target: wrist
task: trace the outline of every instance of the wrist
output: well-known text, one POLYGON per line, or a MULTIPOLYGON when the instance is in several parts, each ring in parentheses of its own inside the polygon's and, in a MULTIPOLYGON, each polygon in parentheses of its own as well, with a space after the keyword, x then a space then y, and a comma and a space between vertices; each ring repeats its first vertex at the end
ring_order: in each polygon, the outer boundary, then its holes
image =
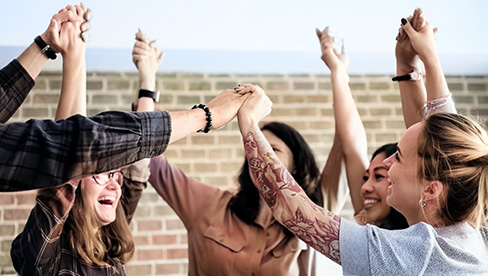
POLYGON ((205 125, 204 127, 199 129, 197 132, 202 132, 207 133, 211 130, 213 126, 212 121, 212 114, 210 110, 206 105, 202 104, 197 104, 199 105, 194 105, 191 109, 193 110, 198 109, 203 110, 205 113, 205 125))
POLYGON ((61 55, 63 59, 63 63, 69 62, 74 64, 79 63, 81 63, 80 64, 85 62, 85 51, 81 51, 78 53, 74 51, 68 51, 62 54, 61 55))
POLYGON ((44 40, 41 36, 37 36, 34 40, 35 44, 38 46, 42 53, 46 55, 49 58, 53 60, 57 58, 57 52, 52 49, 50 44, 44 40))
POLYGON ((49 37, 46 33, 44 33, 40 35, 41 38, 46 44, 51 45, 52 45, 52 42, 49 37))
POLYGON ((405 64, 401 63, 403 64, 397 64, 396 74, 399 75, 405 75, 410 73, 413 71, 419 71, 420 67, 420 66, 409 64, 405 64))
POLYGON ((155 91, 156 89, 156 80, 151 78, 140 78, 140 89, 150 90, 151 91, 155 91))
POLYGON ((245 114, 247 113, 239 112, 237 115, 238 123, 241 133, 246 133, 252 130, 253 126, 256 125, 252 116, 245 114))
POLYGON ((161 93, 157 90, 149 90, 141 88, 138 92, 138 98, 151 98, 155 103, 159 102, 160 94, 161 93))

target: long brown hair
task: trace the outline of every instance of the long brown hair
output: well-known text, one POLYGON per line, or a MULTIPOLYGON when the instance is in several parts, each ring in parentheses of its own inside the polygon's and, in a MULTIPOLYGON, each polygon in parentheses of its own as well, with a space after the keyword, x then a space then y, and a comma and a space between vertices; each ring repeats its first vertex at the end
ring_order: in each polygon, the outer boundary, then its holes
POLYGON ((78 257, 89 265, 106 266, 112 266, 126 263, 133 256, 135 249, 133 238, 126 218, 121 199, 116 209, 116 217, 115 221, 107 225, 100 227, 101 223, 93 208, 85 205, 81 191, 81 180, 76 191, 76 199, 65 224, 64 229, 68 234, 68 238, 71 245, 78 255, 78 257), (91 230, 99 228, 95 233, 91 230))

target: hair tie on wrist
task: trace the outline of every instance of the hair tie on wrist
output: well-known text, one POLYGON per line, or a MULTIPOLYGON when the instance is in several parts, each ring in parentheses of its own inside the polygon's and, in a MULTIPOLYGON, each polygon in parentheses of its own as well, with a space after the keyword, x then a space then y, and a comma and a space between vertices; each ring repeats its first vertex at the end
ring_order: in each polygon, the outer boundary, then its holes
POLYGON ((201 129, 196 132, 202 132, 207 133, 211 130, 212 126, 212 116, 210 110, 206 105, 202 104, 197 104, 199 105, 195 105, 190 109, 194 110, 192 109, 200 108, 205 111, 206 117, 206 125, 204 129, 201 129))
POLYGON ((37 36, 34 40, 34 41, 39 47, 44 54, 50 59, 55 60, 57 57, 57 52, 54 51, 51 47, 51 46, 46 43, 41 37, 42 36, 37 36))

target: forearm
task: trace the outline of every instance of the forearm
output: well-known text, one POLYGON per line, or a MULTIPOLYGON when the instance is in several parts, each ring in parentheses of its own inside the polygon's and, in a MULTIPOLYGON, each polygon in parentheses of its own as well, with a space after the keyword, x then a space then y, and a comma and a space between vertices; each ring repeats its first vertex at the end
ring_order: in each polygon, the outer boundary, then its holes
POLYGON ((156 89, 156 77, 154 73, 154 76, 145 76, 151 74, 144 74, 140 73, 139 76, 140 84, 140 88, 143 89, 151 91, 155 91, 156 89))
POLYGON ((338 136, 335 135, 332 147, 327 157, 327 160, 322 172, 320 180, 320 185, 324 194, 324 207, 334 213, 340 213, 349 194, 349 189, 347 186, 349 182, 346 179, 345 165, 344 155, 342 151, 342 144, 338 136))
MULTIPOLYGON (((423 106, 427 100, 426 95, 425 85, 423 80, 416 81, 399 81, 398 84, 401 99, 404 121, 406 128, 407 128, 423 119, 419 111, 423 106)), ((420 71, 421 70, 418 63, 415 65, 407 65, 400 62, 397 57, 397 75, 399 76, 408 74, 414 71, 420 71)))
POLYGON ((27 72, 17 60, 14 60, 0 70, 0 107, 0 123, 6 123, 21 105, 34 85, 34 81, 27 72))
POLYGON ((19 191, 56 186, 65 183, 71 179, 116 169, 128 165, 144 158, 154 157, 164 152, 168 144, 171 133, 170 120, 168 112, 133 113, 117 112, 105 112, 93 117, 74 116, 62 121, 38 120, 31 120, 25 123, 14 123, 0 127, 0 191, 19 191))
POLYGON ((17 59, 20 63, 30 75, 32 79, 35 79, 40 73, 44 66, 48 60, 47 56, 42 52, 37 44, 32 43, 17 59))
POLYGON ((439 58, 438 58, 437 54, 428 57, 424 62, 426 74, 425 84, 427 92, 427 101, 431 101, 437 99, 448 96, 450 93, 441 65, 439 58))
POLYGON ((172 143, 184 138, 189 135, 199 130, 204 128, 206 124, 206 120, 205 111, 199 108, 195 108, 197 109, 190 110, 176 111, 170 112, 171 116, 171 126, 172 130, 171 137, 169 143, 172 143))
POLYGON ((147 182, 149 178, 150 173, 149 166, 150 159, 146 158, 131 165, 123 170, 124 178, 124 184, 122 187, 122 192, 121 203, 123 207, 128 223, 130 223, 132 219, 142 195, 144 190, 147 186, 147 182))
POLYGON ((339 70, 335 70, 331 72, 331 78, 333 94, 333 104, 335 123, 336 126, 335 130, 340 139, 345 157, 346 158, 352 155, 356 157, 363 155, 366 157, 367 153, 367 148, 366 133, 350 89, 345 76, 347 76, 346 72, 339 70))
POLYGON ((316 205, 307 197, 305 193, 279 161, 257 125, 253 124, 247 124, 251 121, 240 120, 239 124, 241 129, 246 155, 250 166, 253 182, 260 192, 264 200, 271 209, 275 218, 276 219, 298 237, 334 261, 340 264, 339 241, 339 236, 340 218, 328 211, 316 205))
MULTIPOLYGON (((331 77, 333 92, 333 98, 335 122, 335 134, 340 142, 341 148, 343 153, 351 199, 356 212, 362 208, 362 201, 360 193, 361 185, 363 184, 362 177, 368 165, 366 132, 348 84, 345 80, 341 71, 332 71, 331 77)), ((340 173, 340 170, 338 170, 332 173, 340 173)))
POLYGON ((82 56, 71 56, 65 55, 63 62, 63 75, 61 92, 55 117, 56 120, 63 119, 76 114, 86 115, 86 64, 83 52, 82 56))
MULTIPOLYGON (((150 174, 149 163, 151 159, 146 158, 131 165, 123 169, 124 181, 122 196, 121 201, 128 223, 130 223, 132 219, 143 192, 147 185, 150 174)), ((154 102, 152 98, 146 97, 138 98, 137 112, 154 111, 154 102)), ((146 83, 144 84, 141 80, 141 89, 154 90, 155 86, 154 82, 146 83), (150 83, 154 83, 151 86, 150 83)))

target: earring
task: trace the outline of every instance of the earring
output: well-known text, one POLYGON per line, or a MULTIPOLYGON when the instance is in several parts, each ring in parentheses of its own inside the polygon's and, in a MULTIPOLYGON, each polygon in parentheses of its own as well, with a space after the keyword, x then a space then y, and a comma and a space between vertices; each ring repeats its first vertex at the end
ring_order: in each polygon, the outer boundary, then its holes
POLYGON ((422 199, 419 200, 419 204, 422 208, 426 207, 427 203, 422 199))

